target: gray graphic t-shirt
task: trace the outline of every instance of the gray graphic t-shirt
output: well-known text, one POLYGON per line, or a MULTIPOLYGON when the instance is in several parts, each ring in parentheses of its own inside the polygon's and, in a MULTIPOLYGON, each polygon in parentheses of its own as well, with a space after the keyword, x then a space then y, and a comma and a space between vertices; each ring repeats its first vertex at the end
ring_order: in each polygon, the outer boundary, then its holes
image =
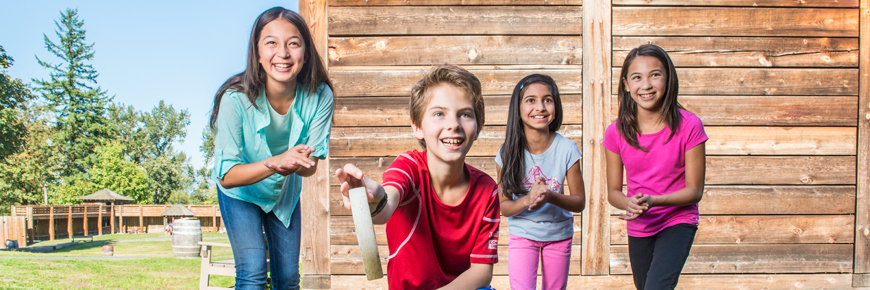
MULTIPOLYGON (((568 139, 557 133, 553 142, 543 154, 534 155, 524 150, 525 175, 523 179, 523 185, 528 190, 540 176, 546 179, 548 188, 554 192, 564 194, 563 187, 567 170, 580 159, 581 154, 575 141, 568 139)), ((510 234, 536 241, 559 241, 573 237, 573 214, 552 204, 547 204, 535 211, 526 210, 516 215, 508 218, 510 234)), ((503 168, 502 157, 502 148, 500 148, 495 158, 496 163, 503 168)), ((515 195, 515 200, 523 197, 525 195, 515 195)))

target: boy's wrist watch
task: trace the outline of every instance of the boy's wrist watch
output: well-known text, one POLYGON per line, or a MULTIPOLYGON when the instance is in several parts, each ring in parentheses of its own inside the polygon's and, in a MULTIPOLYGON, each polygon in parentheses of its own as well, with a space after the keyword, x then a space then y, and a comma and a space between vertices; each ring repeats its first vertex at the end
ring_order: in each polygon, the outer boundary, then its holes
POLYGON ((371 216, 371 217, 375 217, 377 215, 384 209, 387 202, 387 194, 385 193, 383 193, 383 197, 381 199, 377 204, 374 210, 372 211, 371 216))

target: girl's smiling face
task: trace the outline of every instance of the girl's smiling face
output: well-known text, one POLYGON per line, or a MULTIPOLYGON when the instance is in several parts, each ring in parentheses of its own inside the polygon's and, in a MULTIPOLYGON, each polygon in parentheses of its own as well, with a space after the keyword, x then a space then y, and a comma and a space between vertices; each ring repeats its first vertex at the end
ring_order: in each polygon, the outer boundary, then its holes
POLYGON ((278 18, 266 24, 261 31, 258 43, 259 64, 265 72, 267 77, 266 83, 267 87, 270 83, 274 85, 280 84, 284 85, 291 84, 295 84, 296 78, 301 70, 306 61, 305 52, 305 43, 299 30, 291 23, 281 18, 278 18))
POLYGON ((532 83, 527 86, 520 101, 520 117, 524 125, 525 130, 530 130, 549 131, 549 125, 554 120, 555 108, 555 101, 551 91, 547 85, 540 83, 532 83))
POLYGON ((664 97, 667 81, 667 77, 665 68, 661 61, 652 56, 638 55, 627 68, 628 72, 624 84, 631 97, 637 104, 639 113, 643 111, 647 113, 660 113, 664 97))

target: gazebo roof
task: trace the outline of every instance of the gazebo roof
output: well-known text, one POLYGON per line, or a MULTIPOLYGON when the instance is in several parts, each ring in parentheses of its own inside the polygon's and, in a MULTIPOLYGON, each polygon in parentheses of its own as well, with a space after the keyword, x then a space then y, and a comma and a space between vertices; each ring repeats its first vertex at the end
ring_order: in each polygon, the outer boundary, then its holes
POLYGON ((130 202, 135 201, 134 199, 121 195, 108 189, 103 189, 98 191, 92 194, 77 198, 80 200, 87 201, 108 202, 121 201, 126 202, 130 202))
POLYGON ((180 204, 173 205, 173 206, 161 213, 162 216, 188 216, 192 217, 196 215, 196 214, 184 206, 180 204))

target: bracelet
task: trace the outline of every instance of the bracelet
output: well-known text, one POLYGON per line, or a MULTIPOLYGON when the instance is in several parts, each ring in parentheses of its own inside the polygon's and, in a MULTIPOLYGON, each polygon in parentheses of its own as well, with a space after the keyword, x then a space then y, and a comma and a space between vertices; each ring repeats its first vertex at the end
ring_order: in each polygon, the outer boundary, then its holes
POLYGON ((377 215, 385 208, 387 200, 387 195, 388 194, 384 193, 384 197, 381 200, 377 205, 375 209, 371 214, 371 217, 375 217, 377 215))

